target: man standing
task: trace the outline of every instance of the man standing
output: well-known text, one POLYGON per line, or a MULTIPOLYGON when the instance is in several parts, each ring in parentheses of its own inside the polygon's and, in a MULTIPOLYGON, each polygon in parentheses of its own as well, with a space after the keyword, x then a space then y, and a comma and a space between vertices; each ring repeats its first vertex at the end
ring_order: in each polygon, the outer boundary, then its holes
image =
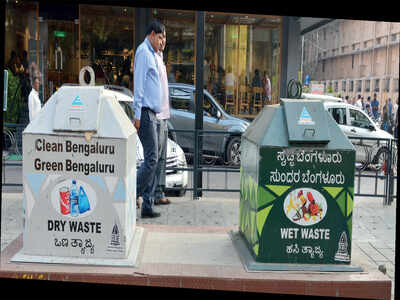
POLYGON ((40 78, 38 77, 34 77, 33 80, 32 89, 28 97, 29 118, 30 123, 41 109, 41 102, 39 98, 39 94, 38 94, 40 83, 40 78))
POLYGON ((156 183, 155 178, 158 159, 158 145, 157 122, 156 114, 161 112, 161 108, 162 88, 157 64, 156 53, 160 50, 165 34, 165 26, 155 19, 148 27, 145 40, 137 49, 135 56, 134 67, 134 109, 135 115, 134 126, 138 132, 139 137, 143 147, 144 161, 140 167, 137 174, 137 195, 141 195, 143 199, 141 214, 141 218, 152 218, 159 217, 160 213, 153 211, 154 192, 156 183))
POLYGON ((272 97, 271 96, 271 83, 268 75, 266 71, 264 71, 263 83, 264 91, 267 102, 270 102, 272 97))
POLYGON ((154 204, 158 205, 161 204, 163 205, 170 204, 170 201, 166 198, 164 193, 166 176, 165 172, 166 160, 167 145, 168 135, 168 130, 167 121, 170 117, 169 93, 168 90, 168 78, 166 68, 163 61, 163 51, 165 47, 166 43, 166 37, 164 36, 163 42, 160 50, 156 55, 158 70, 160 75, 161 87, 162 91, 161 108, 161 112, 156 115, 158 121, 157 130, 159 141, 158 152, 159 158, 156 171, 155 188, 155 197, 154 204))
POLYGON ((374 98, 372 102, 371 103, 372 113, 375 120, 377 120, 379 115, 379 102, 376 97, 376 93, 374 93, 374 98))
POLYGON ((360 95, 358 95, 358 98, 355 104, 355 106, 362 110, 364 110, 364 108, 363 97, 360 95))

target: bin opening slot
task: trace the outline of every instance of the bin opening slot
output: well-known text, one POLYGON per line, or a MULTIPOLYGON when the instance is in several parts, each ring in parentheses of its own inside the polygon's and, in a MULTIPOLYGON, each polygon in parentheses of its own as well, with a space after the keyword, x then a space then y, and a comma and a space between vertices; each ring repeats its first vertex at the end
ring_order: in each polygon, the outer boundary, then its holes
POLYGON ((314 143, 315 144, 327 144, 331 140, 327 118, 327 114, 321 101, 313 100, 287 100, 281 99, 281 105, 283 106, 288 132, 288 139, 289 143, 304 144, 314 143))
POLYGON ((81 120, 80 118, 72 117, 70 118, 69 119, 70 127, 73 128, 79 128, 81 125, 81 120))
POLYGON ((315 134, 315 129, 311 128, 308 128, 304 129, 304 131, 303 136, 308 137, 306 136, 310 137, 313 137, 315 134))

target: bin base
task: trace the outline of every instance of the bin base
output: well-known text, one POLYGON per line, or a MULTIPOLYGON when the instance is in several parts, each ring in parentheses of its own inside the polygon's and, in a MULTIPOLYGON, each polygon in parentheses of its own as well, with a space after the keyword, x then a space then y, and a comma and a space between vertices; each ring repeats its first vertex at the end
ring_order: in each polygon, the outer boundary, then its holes
POLYGON ((129 252, 128 257, 123 259, 117 258, 92 258, 70 257, 63 257, 32 255, 23 254, 23 249, 22 249, 12 257, 11 262, 33 263, 66 264, 90 265, 109 266, 118 266, 137 267, 137 259, 143 234, 144 229, 141 227, 136 227, 135 232, 129 252))
POLYGON ((277 271, 297 271, 320 272, 363 272, 362 268, 358 266, 347 265, 319 264, 304 264, 282 263, 266 263, 256 262, 248 247, 244 238, 240 232, 236 232, 230 231, 229 235, 238 254, 244 267, 247 272, 277 271))

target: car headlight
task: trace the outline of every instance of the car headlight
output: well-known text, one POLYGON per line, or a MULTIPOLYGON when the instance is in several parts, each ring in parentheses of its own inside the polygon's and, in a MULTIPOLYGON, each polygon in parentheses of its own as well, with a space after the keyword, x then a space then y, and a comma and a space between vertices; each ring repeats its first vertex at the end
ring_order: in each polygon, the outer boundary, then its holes
MULTIPOLYGON (((178 164, 178 168, 187 168, 187 164, 185 155, 182 151, 182 153, 178 155, 177 160, 178 164)), ((178 173, 182 173, 184 172, 183 170, 179 170, 178 173)))
MULTIPOLYGON (((186 158, 185 154, 179 145, 172 141, 171 140, 170 146, 171 144, 171 148, 170 150, 171 154, 175 156, 176 161, 178 169, 179 168, 186 168, 187 166, 186 158)), ((180 170, 176 172, 180 174, 184 172, 183 170, 180 170)))

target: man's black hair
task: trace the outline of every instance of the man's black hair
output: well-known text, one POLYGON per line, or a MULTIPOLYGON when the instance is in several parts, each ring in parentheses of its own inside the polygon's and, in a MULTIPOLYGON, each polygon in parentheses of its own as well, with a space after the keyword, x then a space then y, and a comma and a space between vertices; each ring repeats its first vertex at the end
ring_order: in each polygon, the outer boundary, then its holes
POLYGON ((153 20, 149 26, 148 27, 146 32, 146 36, 150 34, 151 34, 152 30, 153 31, 157 34, 166 32, 165 31, 165 26, 156 19, 153 19, 153 20))

